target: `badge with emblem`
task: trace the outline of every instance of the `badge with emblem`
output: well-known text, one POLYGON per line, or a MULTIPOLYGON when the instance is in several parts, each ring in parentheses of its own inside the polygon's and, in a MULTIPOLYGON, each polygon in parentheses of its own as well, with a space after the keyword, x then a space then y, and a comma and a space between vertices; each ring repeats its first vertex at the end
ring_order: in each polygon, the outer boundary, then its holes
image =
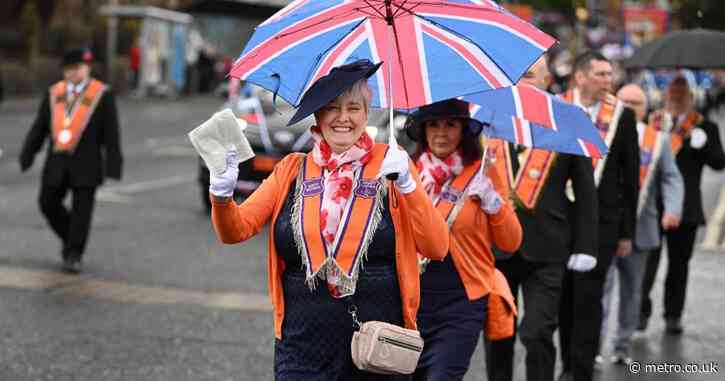
POLYGON ((314 178, 312 179, 308 179, 303 181, 302 188, 302 197, 310 197, 315 196, 322 193, 324 188, 322 178, 314 178))
POLYGON ((72 135, 71 131, 67 129, 63 129, 59 134, 58 137, 58 141, 63 144, 66 144, 71 141, 72 135))
POLYGON ((533 168, 528 171, 528 176, 533 179, 539 179, 541 175, 541 171, 537 169, 533 168))

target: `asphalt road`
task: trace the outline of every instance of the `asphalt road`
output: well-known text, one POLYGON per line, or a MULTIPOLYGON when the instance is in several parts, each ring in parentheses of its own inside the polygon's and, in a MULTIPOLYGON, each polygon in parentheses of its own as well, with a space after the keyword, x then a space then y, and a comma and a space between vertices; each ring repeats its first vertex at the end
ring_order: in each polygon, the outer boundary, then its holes
MULTIPOLYGON (((272 378, 273 338, 270 304, 266 296, 266 234, 261 234, 240 245, 222 246, 216 239, 201 204, 197 182, 197 160, 184 134, 208 117, 222 101, 215 98, 190 98, 177 101, 120 99, 119 104, 125 160, 123 182, 108 182, 100 191, 82 276, 68 276, 59 272, 59 244, 47 227, 36 205, 42 155, 37 156, 34 168, 21 175, 16 159, 23 139, 31 123, 38 100, 1 103, 0 109, 0 380, 268 380, 272 378)), ((647 372, 645 364, 710 364, 725 367, 725 328, 722 301, 725 279, 719 272, 725 265, 721 221, 709 227, 708 250, 699 248, 692 262, 685 335, 680 338, 664 336, 662 319, 653 318, 648 336, 636 342, 634 357, 643 366, 640 373, 608 364, 599 374, 599 380, 723 380, 724 368, 719 374, 676 372, 677 366, 670 366, 668 373, 647 372)), ((724 176, 708 172, 704 179, 705 201, 709 215, 725 214, 725 196, 720 197, 724 176)), ((475 355, 466 380, 484 380, 484 365, 480 347, 475 355)), ((655 317, 661 313, 661 273, 655 292, 655 317)), ((517 351, 517 380, 523 380, 523 347, 517 351)))

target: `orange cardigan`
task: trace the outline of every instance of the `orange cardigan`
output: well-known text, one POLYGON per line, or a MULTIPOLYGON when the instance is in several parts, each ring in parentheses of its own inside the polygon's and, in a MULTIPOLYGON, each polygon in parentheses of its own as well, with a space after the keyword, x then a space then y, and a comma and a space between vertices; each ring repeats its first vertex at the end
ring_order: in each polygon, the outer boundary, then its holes
MULTIPOLYGON (((491 168, 486 172, 498 193, 506 200, 500 211, 494 215, 487 215, 479 208, 479 201, 467 198, 458 216, 450 229, 450 252, 453 262, 465 288, 469 300, 475 300, 489 294, 494 287, 494 256, 491 248, 492 244, 506 252, 515 252, 519 247, 522 241, 522 230, 515 212, 510 202, 504 198, 507 194, 502 179, 495 170, 491 168)), ((468 164, 478 167, 481 160, 468 164)))
MULTIPOLYGON (((274 226, 290 190, 295 182, 303 155, 299 154, 290 154, 277 164, 273 172, 247 200, 240 205, 235 204, 231 199, 224 202, 212 200, 212 223, 218 236, 223 243, 232 244, 241 242, 259 233, 267 223, 271 222, 268 243, 268 280, 270 296, 273 302, 275 335, 278 339, 282 339, 282 326, 285 310, 282 279, 285 263, 277 254, 274 244, 274 226)), ((389 186, 388 205, 394 225, 396 241, 395 256, 402 303, 402 314, 406 328, 416 329, 416 316, 420 301, 420 286, 417 253, 434 260, 442 260, 447 253, 449 243, 446 223, 435 210, 431 202, 419 183, 417 171, 411 161, 409 166, 411 174, 418 184, 414 191, 406 195, 400 194, 394 186, 389 186)))

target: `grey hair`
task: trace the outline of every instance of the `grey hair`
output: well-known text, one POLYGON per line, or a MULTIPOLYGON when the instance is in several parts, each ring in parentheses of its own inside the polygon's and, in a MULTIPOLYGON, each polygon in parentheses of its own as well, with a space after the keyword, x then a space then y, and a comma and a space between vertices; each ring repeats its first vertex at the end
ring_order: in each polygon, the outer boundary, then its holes
POLYGON ((370 107, 372 99, 372 92, 368 84, 367 79, 361 79, 356 82, 349 88, 342 93, 338 98, 339 99, 351 98, 354 99, 362 99, 366 112, 370 107))

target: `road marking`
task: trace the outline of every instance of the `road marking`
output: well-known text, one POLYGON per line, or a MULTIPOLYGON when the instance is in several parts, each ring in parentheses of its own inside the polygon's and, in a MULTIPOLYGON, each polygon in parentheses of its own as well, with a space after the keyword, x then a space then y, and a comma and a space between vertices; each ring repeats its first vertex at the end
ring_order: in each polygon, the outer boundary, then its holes
POLYGON ((228 292, 214 292, 165 287, 155 287, 136 285, 122 282, 94 279, 79 275, 73 275, 59 272, 40 270, 33 270, 4 266, 0 266, 0 287, 27 290, 46 291, 54 295, 73 296, 122 303, 156 305, 188 305, 216 309, 243 311, 255 311, 259 312, 272 311, 272 307, 268 296, 264 294, 259 294, 228 292))
POLYGON ((168 146, 166 147, 160 147, 152 151, 152 157, 197 157, 198 155, 196 151, 190 146, 168 146))
POLYGON ((98 201, 117 203, 130 203, 132 200, 132 195, 136 193, 157 190, 177 185, 194 183, 195 179, 193 176, 185 175, 179 175, 170 177, 139 182, 128 184, 104 187, 98 191, 97 196, 98 201))
POLYGON ((103 188, 113 192, 128 193, 138 193, 153 190, 163 189, 169 186, 178 185, 185 183, 191 182, 189 174, 179 175, 164 178, 138 182, 134 183, 121 185, 111 186, 103 188))
POLYGON ((700 245, 700 249, 709 250, 719 250, 717 249, 725 250, 725 239, 721 244, 720 242, 722 226, 725 221, 725 185, 721 189, 719 199, 715 210, 710 218, 706 227, 705 237, 700 245))
POLYGON ((180 136, 174 136, 159 138, 147 138, 144 144, 146 149, 150 150, 153 157, 195 157, 198 155, 191 144, 187 135, 180 136))

